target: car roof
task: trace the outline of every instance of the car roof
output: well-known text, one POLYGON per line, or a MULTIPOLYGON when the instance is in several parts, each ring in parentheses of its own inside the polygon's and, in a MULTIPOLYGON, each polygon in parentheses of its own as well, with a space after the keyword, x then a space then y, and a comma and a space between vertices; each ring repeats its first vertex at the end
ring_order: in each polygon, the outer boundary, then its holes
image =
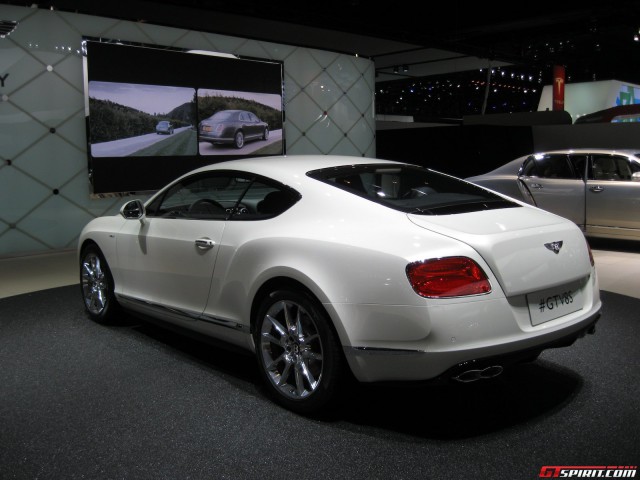
POLYGON ((531 155, 542 154, 584 154, 588 153, 605 154, 621 154, 635 156, 637 157, 639 155, 640 149, 636 150, 627 148, 619 149, 595 148, 575 148, 571 149, 563 149, 543 150, 524 156, 523 158, 527 157, 531 155))
POLYGON ((380 164, 401 165, 403 162, 363 157, 357 157, 342 155, 293 155, 245 158, 225 161, 205 166, 190 172, 186 175, 202 172, 220 170, 235 170, 253 173, 277 180, 285 184, 298 183, 306 177, 306 173, 313 170, 343 166, 365 164, 380 164))

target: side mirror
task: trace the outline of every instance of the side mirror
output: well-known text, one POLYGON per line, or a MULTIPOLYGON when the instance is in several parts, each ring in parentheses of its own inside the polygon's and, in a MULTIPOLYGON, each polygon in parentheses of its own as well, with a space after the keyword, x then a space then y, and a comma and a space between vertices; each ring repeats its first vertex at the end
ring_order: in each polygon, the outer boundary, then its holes
POLYGON ((123 205, 120 210, 120 214, 126 219, 138 219, 143 224, 146 216, 145 208, 143 204, 140 200, 136 199, 128 202, 123 205))

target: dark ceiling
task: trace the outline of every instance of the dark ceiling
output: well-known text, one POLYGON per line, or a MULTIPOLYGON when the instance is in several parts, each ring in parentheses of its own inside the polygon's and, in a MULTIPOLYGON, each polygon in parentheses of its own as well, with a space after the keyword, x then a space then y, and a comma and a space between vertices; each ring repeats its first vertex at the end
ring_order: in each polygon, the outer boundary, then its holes
POLYGON ((430 48, 434 48, 536 68, 557 64, 565 65, 575 80, 616 79, 640 83, 640 42, 634 41, 634 35, 640 33, 640 1, 589 2, 553 1, 519 2, 500 3, 500 8, 491 2, 448 1, 444 2, 390 2, 383 6, 364 0, 305 2, 301 1, 261 2, 236 2, 208 0, 160 3, 182 4, 212 10, 368 36, 430 48))
MULTIPOLYGON (((41 8, 50 8, 200 30, 358 54, 375 60, 377 70, 383 71, 398 63, 410 65, 413 77, 429 75, 434 50, 440 59, 444 50, 454 57, 475 57, 537 69, 548 69, 555 64, 565 65, 569 82, 614 79, 640 84, 640 42, 634 41, 634 35, 640 34, 640 1, 588 2, 553 1, 513 2, 496 7, 493 3, 452 0, 444 2, 400 2, 381 5, 364 0, 327 0, 312 2, 297 0, 232 2, 228 0, 137 1, 111 1, 56 0, 36 3, 41 8)), ((26 6, 35 5, 29 1, 9 1, 4 3, 26 6)), ((378 81, 393 80, 394 76, 385 76, 378 81)))

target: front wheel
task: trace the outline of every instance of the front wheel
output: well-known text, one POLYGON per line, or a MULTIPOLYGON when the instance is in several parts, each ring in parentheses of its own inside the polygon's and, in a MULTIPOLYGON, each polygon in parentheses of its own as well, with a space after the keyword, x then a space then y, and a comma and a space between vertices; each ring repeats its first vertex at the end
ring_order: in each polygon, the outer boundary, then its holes
POLYGON ((269 131, 268 127, 265 127, 263 134, 262 140, 264 141, 268 140, 269 136, 269 131))
POLYGON ((90 318, 98 323, 107 324, 112 323, 119 306, 114 294, 114 282, 108 265, 100 249, 95 245, 89 245, 82 250, 80 261, 80 281, 81 291, 85 308, 90 318))
POLYGON ((316 300, 306 293, 288 290, 280 290, 271 293, 263 301, 256 318, 255 339, 257 358, 262 379, 268 391, 275 401, 293 411, 305 414, 318 412, 336 401, 343 376, 343 359, 337 339, 326 314, 316 300))

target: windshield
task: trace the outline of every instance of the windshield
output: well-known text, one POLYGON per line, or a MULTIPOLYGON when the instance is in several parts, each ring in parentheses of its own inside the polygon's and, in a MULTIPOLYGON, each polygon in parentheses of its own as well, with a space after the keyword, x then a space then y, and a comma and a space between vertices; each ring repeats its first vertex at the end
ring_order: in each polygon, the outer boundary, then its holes
POLYGON ((519 207, 516 203, 505 199, 478 186, 450 176, 417 166, 403 164, 399 165, 364 164, 344 166, 311 171, 306 175, 388 207, 408 213, 428 215, 443 215, 501 208, 519 207))
POLYGON ((234 118, 235 112, 231 111, 221 111, 216 113, 208 120, 215 121, 221 121, 230 120, 234 118))

